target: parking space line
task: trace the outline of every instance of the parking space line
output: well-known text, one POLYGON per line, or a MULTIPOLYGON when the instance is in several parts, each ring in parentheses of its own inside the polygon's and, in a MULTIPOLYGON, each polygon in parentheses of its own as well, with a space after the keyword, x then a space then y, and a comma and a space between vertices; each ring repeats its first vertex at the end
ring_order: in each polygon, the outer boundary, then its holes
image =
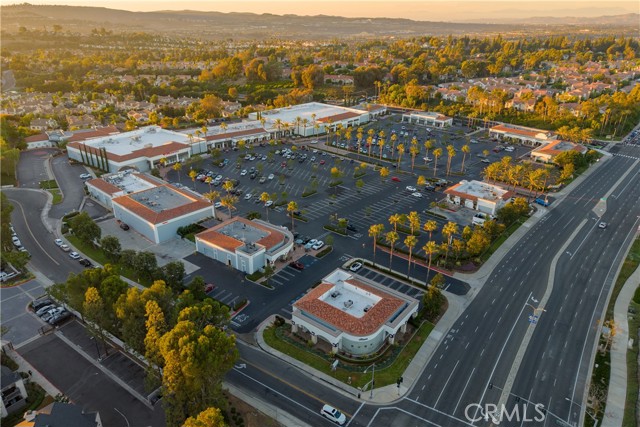
POLYGON ((269 280, 269 283, 274 282, 281 286, 283 285, 283 283, 273 277, 272 276, 269 280))

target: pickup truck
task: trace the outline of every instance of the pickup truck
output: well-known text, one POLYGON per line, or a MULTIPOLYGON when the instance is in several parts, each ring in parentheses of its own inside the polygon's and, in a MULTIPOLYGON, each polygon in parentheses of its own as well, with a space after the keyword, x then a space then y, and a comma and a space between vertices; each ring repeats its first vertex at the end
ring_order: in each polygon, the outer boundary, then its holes
POLYGON ((540 198, 536 198, 535 201, 535 203, 546 207, 550 205, 550 201, 546 200, 548 199, 540 198))

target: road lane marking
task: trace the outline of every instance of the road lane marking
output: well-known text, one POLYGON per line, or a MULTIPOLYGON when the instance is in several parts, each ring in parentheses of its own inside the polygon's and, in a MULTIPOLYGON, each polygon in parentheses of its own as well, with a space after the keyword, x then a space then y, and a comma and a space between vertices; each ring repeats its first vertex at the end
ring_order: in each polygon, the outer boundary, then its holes
POLYGON ((36 239, 32 231, 26 218, 22 204, 18 201, 14 199, 9 198, 9 199, 18 205, 22 214, 27 229, 33 240, 44 253, 48 257, 57 265, 58 265, 59 267, 60 263, 50 256, 48 252, 42 247, 38 239, 36 239))
POLYGON ((434 407, 436 407, 446 388, 450 380, 458 365, 460 361, 461 360, 458 360, 455 365, 448 378, 441 390, 441 391, 434 405, 434 407))
POLYGON ((474 373, 476 368, 474 367, 464 387, 456 404, 452 413, 452 415, 456 415, 455 414, 463 396, 470 381, 474 373))

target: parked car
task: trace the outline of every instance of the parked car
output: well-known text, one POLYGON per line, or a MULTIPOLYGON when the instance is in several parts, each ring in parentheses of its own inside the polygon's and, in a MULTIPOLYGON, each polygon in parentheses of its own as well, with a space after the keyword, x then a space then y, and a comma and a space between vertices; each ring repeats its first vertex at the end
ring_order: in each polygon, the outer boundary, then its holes
POLYGON ((353 272, 357 272, 358 270, 362 268, 362 263, 358 262, 356 262, 350 265, 349 270, 353 272))
POLYGON ((245 200, 249 200, 254 196, 250 193, 247 193, 248 194, 245 194, 244 198, 245 200))
POLYGON ((297 261, 293 261, 289 263, 289 266, 297 270, 304 270, 305 266, 301 262, 297 261))
POLYGON ((61 312, 55 315, 50 319, 49 319, 48 323, 55 326, 72 317, 73 316, 70 312, 66 311, 61 312))
POLYGON ((396 182, 401 182, 401 180, 397 177, 393 176, 391 179, 391 181, 396 182))
POLYGON ((425 186, 425 190, 430 191, 434 191, 436 190, 435 186, 428 184, 426 185, 425 186))
POLYGON ((119 225, 121 229, 125 230, 125 231, 130 229, 130 228, 126 223, 122 222, 119 225))
POLYGON ((61 246, 65 243, 60 239, 55 239, 54 242, 59 248, 61 246))
POLYGON ((15 247, 20 247, 22 246, 21 242, 17 236, 13 236, 15 237, 12 237, 12 241, 15 247))
POLYGON ((535 203, 546 207, 550 205, 550 201, 548 199, 542 198, 536 198, 535 201, 535 203))
POLYGON ((260 184, 262 184, 266 182, 267 180, 267 178, 263 176, 262 176, 259 181, 260 184))
POLYGON ((346 229, 353 232, 357 232, 358 231, 356 227, 350 224, 349 223, 346 227, 346 229))
POLYGON ((35 314, 40 317, 50 310, 56 307, 56 305, 54 304, 50 304, 41 307, 37 310, 36 310, 35 314))
POLYGON ((319 164, 322 165, 326 164, 325 163, 325 160, 320 160, 319 164))
POLYGON ((79 176, 79 178, 84 180, 88 179, 92 177, 91 174, 87 173, 84 173, 79 176))
POLYGON ((79 260, 80 259, 80 255, 76 252, 74 251, 69 253, 69 257, 75 260, 79 260))
POLYGON ((80 264, 87 268, 89 268, 93 267, 93 264, 88 260, 84 258, 81 258, 78 260, 80 264))
POLYGON ((215 202, 214 207, 214 208, 219 209, 217 208, 221 208, 223 207, 222 203, 218 201, 219 202, 215 202))
POLYGON ((480 161, 483 163, 491 163, 489 159, 485 158, 480 161))
POLYGON ((46 298, 43 299, 33 300, 31 305, 34 311, 36 311, 46 306, 52 305, 53 303, 50 299, 46 298))
POLYGON ((68 245, 64 244, 63 244, 59 246, 63 251, 68 252, 70 251, 70 247, 68 245))
POLYGON ((204 292, 208 294, 209 293, 213 291, 216 287, 213 283, 206 283, 204 287, 204 292))
POLYGON ((312 249, 317 250, 321 249, 324 245, 324 242, 322 241, 317 241, 312 247, 312 249))
POLYGON ((269 180, 273 180, 275 176, 274 176, 273 172, 272 174, 269 174, 267 178, 269 180))
POLYGON ((329 405, 324 405, 321 410, 320 414, 331 421, 337 424, 343 426, 346 422, 346 416, 338 410, 329 405))
POLYGON ((418 192, 413 192, 412 195, 414 197, 420 198, 422 197, 422 193, 418 192))
POLYGON ((408 186, 407 185, 406 190, 411 192, 415 192, 418 190, 414 187, 412 186, 408 186))
POLYGON ((269 207, 273 205, 273 201, 272 200, 268 200, 265 204, 265 207, 269 207))

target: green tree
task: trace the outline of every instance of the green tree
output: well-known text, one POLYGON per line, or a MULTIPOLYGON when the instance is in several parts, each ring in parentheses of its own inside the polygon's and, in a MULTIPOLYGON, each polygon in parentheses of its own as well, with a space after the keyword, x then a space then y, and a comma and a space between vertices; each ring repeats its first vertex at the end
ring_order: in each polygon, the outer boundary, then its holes
POLYGON ((92 245, 100 239, 101 235, 101 229, 86 212, 81 212, 81 213, 73 217, 69 220, 69 225, 72 230, 74 235, 84 243, 92 245))
POLYGON ((133 267, 138 275, 138 277, 144 280, 151 280, 152 277, 157 268, 157 260, 155 254, 151 252, 145 251, 141 251, 136 254, 133 260, 133 267))
POLYGON ((106 340, 104 324, 107 314, 104 303, 98 291, 95 287, 89 287, 85 294, 85 300, 83 306, 83 314, 85 319, 89 321, 87 325, 89 331, 96 339, 100 339, 103 343, 106 355, 108 355, 108 347, 106 344, 106 340))
POLYGON ((432 322, 436 321, 441 311, 442 306, 446 298, 442 294, 439 288, 444 285, 445 281, 444 277, 440 272, 434 276, 428 289, 423 296, 423 309, 427 320, 432 322))
POLYGON ((389 169, 385 167, 381 167, 383 168, 380 168, 379 173, 382 180, 384 180, 389 174, 389 169))
POLYGON ((233 334, 228 334, 220 328, 211 324, 199 321, 207 317, 196 312, 197 308, 183 309, 175 326, 159 339, 159 352, 164 362, 162 382, 167 424, 171 427, 181 426, 188 417, 199 413, 210 407, 220 406, 222 400, 221 383, 226 372, 231 369, 238 355, 233 334))
POLYGON ((115 263, 119 260, 121 252, 121 246, 120 242, 118 238, 114 236, 109 235, 103 237, 100 241, 100 245, 104 254, 111 262, 115 263))
POLYGON ((369 227, 368 233, 369 237, 373 237, 373 246, 374 264, 375 262, 375 258, 377 245, 377 241, 381 234, 383 233, 384 229, 384 225, 382 224, 374 224, 369 227))
POLYGON ((438 248, 436 242, 432 241, 428 241, 422 248, 428 258, 428 264, 427 275, 425 283, 429 283, 429 277, 431 269, 432 262, 432 258, 434 254, 437 254, 438 250, 438 248))
POLYGON ((289 214, 291 218, 292 224, 291 230, 293 233, 294 229, 294 212, 298 210, 298 206, 296 202, 292 201, 288 203, 287 207, 287 211, 289 214))
POLYGON ((144 339, 145 357, 149 365, 147 373, 149 388, 157 388, 161 382, 162 373, 161 369, 163 362, 159 347, 160 338, 167 332, 167 325, 165 316, 157 302, 153 300, 148 300, 145 306, 145 324, 146 334, 144 339))
POLYGON ((4 192, 0 192, 0 226, 1 248, 2 252, 11 251, 13 247, 11 232, 10 227, 11 217, 11 213, 14 207, 9 201, 9 200, 4 192))
POLYGON ((393 254, 395 247, 395 243, 399 238, 399 234, 395 231, 390 231, 385 234, 385 241, 390 247, 390 268, 391 266, 393 254))
POLYGON ((411 266, 412 256, 413 250, 416 245, 418 241, 416 237, 412 235, 407 235, 407 236, 404 241, 404 245, 408 248, 409 252, 408 263, 408 268, 407 277, 409 277, 410 270, 411 266))
POLYGON ((189 417, 182 426, 184 427, 225 427, 227 426, 219 408, 210 407, 201 412, 195 417, 189 417))
POLYGON ((364 185, 364 181, 362 179, 358 179, 355 183, 358 193, 359 192, 361 191, 364 185))
POLYGON ((184 265, 182 261, 172 261, 161 267, 163 280, 164 280, 166 285, 170 287, 175 293, 181 293, 184 287, 183 282, 186 274, 184 265))

